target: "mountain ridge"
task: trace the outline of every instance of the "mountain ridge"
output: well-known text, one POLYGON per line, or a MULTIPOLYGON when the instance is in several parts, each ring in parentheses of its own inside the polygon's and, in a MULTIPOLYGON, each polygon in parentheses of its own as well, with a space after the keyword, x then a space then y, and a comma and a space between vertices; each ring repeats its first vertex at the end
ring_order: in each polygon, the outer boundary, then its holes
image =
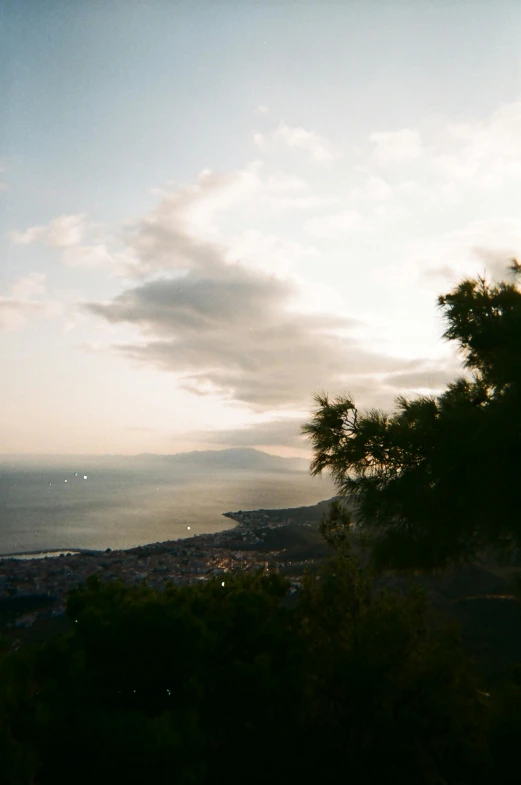
POLYGON ((304 471, 308 469, 309 464, 306 459, 297 457, 286 457, 278 456, 252 448, 228 448, 221 450, 203 450, 168 454, 142 453, 134 457, 139 459, 150 460, 163 460, 170 463, 211 465, 217 467, 230 468, 291 470, 304 471))
POLYGON ((115 463, 125 466, 140 464, 155 464, 171 465, 180 468, 184 466, 193 470, 197 468, 219 470, 231 469, 257 471, 309 471, 309 462, 306 458, 277 456, 254 448, 241 447, 218 450, 202 450, 174 453, 143 453, 131 455, 113 454, 75 454, 71 455, 45 454, 8 455, 0 456, 0 465, 20 464, 30 466, 40 462, 44 465, 59 465, 67 463, 79 464, 83 463, 87 466, 115 463))

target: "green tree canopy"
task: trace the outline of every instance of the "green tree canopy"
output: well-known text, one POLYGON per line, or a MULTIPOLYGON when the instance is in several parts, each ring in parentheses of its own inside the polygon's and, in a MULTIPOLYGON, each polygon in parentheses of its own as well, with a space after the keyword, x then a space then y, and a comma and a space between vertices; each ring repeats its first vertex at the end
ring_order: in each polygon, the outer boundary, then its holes
MULTIPOLYGON (((420 396, 411 401, 402 395, 396 399, 397 411, 393 416, 374 409, 361 416, 350 396, 339 396, 331 400, 325 392, 315 396, 318 408, 302 430, 311 440, 315 454, 310 468, 313 476, 328 468, 340 494, 354 501, 361 530, 371 537, 374 562, 378 568, 437 569, 453 562, 470 560, 487 548, 501 557, 521 545, 521 536, 518 494, 521 459, 521 290, 513 283, 488 284, 484 278, 465 280, 452 292, 438 298, 438 307, 443 310, 447 326, 443 338, 458 342, 465 368, 472 371, 472 378, 459 377, 439 396, 420 396)), ((521 267, 515 260, 511 272, 519 274, 521 267)))

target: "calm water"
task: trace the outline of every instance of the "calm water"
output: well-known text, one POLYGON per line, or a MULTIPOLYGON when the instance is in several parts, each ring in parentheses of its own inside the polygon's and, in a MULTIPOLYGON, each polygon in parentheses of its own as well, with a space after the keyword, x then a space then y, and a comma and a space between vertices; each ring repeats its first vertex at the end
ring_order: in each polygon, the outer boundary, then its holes
POLYGON ((233 470, 214 472, 210 475, 161 464, 150 466, 131 462, 119 463, 105 459, 91 459, 82 463, 73 460, 42 465, 0 461, 0 554, 62 549, 118 549, 233 528, 236 524, 221 515, 227 511, 307 506, 332 497, 336 491, 327 476, 312 478, 305 472, 251 472, 233 470))

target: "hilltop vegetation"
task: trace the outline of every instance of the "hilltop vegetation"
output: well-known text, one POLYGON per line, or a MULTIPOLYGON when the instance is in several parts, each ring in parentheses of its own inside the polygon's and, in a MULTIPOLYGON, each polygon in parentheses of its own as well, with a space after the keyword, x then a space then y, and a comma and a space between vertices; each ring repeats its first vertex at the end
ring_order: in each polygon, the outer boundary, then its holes
POLYGON ((88 587, 70 594, 66 611, 75 628, 71 634, 3 658, 1 692, 4 782, 69 783, 73 765, 75 782, 255 783, 293 781, 310 776, 328 782, 340 775, 371 783, 392 775, 406 783, 435 782, 434 777, 472 771, 474 783, 486 761, 485 713, 476 679, 451 630, 431 631, 425 621, 425 597, 370 593, 369 579, 346 550, 317 576, 309 575, 296 604, 288 602, 289 581, 277 575, 235 575, 190 587, 172 587, 165 592, 90 581, 88 587), (261 749, 262 765, 255 764, 261 749))

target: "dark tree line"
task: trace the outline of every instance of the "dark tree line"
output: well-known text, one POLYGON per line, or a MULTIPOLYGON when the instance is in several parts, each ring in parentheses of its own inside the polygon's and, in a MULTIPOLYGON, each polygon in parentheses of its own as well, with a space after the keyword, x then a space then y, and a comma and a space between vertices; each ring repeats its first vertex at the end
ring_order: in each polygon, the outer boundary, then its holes
POLYGON ((370 580, 345 543, 319 575, 308 574, 296 603, 288 593, 290 583, 278 574, 229 575, 223 588, 220 580, 183 588, 171 587, 164 592, 90 580, 87 587, 70 593, 66 611, 73 625, 72 633, 4 657, 0 665, 0 761, 3 783, 104 783, 252 783, 304 781, 374 783, 398 779, 403 783, 476 782, 491 761, 487 741, 487 706, 470 663, 461 650, 455 629, 431 630, 426 622, 426 598, 419 592, 406 595, 372 592, 370 580))

